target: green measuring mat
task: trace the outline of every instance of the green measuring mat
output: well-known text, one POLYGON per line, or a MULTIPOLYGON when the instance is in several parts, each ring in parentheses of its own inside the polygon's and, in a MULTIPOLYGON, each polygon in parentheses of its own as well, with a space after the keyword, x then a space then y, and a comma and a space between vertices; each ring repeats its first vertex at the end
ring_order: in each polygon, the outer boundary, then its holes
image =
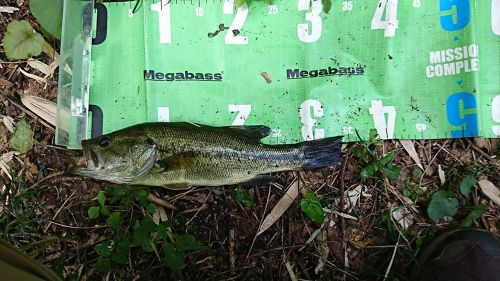
POLYGON ((168 0, 158 1, 97 3, 93 8, 93 35, 89 73, 87 125, 75 129, 73 125, 57 142, 78 148, 81 134, 73 132, 84 130, 87 138, 139 123, 162 121, 170 122, 181 121, 220 126, 252 124, 266 125, 272 128, 272 134, 265 141, 269 143, 287 143, 344 134, 346 142, 358 140, 357 134, 367 136, 370 129, 375 127, 382 139, 425 139, 469 137, 473 136, 500 137, 500 0, 448 0, 432 1, 410 0, 353 1, 323 0, 273 0, 271 6, 256 0, 237 8, 232 0, 168 0))

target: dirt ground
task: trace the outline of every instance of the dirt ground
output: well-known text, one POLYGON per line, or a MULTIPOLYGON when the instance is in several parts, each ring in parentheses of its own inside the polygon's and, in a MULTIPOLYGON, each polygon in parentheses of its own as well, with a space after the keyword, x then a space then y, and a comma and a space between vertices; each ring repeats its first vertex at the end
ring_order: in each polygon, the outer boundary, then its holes
MULTIPOLYGON (((375 147, 379 156, 394 150, 396 156, 393 162, 402 169, 398 179, 390 180, 382 176, 363 180, 359 173, 367 164, 353 154, 354 149, 362 144, 346 144, 343 151, 343 162, 332 168, 308 172, 290 172, 278 174, 275 182, 264 186, 244 188, 244 192, 254 200, 250 208, 234 198, 233 186, 215 189, 199 188, 178 192, 153 188, 151 193, 177 206, 177 210, 162 208, 168 218, 177 221, 172 228, 175 232, 192 234, 205 246, 205 250, 187 256, 185 270, 171 272, 155 254, 133 250, 125 267, 129 277, 122 277, 112 268, 108 273, 96 273, 96 264, 99 256, 93 247, 113 232, 104 220, 89 220, 88 207, 96 205, 96 193, 114 184, 72 176, 67 171, 77 163, 82 152, 68 150, 54 145, 55 129, 25 107, 20 99, 21 95, 35 95, 55 102, 57 95, 57 72, 43 84, 22 74, 20 69, 39 76, 44 75, 23 61, 9 61, 0 47, 0 119, 10 117, 14 124, 26 117, 33 129, 34 146, 28 153, 16 155, 8 164, 11 177, 2 171, 0 178, 0 226, 2 239, 25 251, 48 266, 61 265, 65 277, 71 280, 231 280, 295 280, 353 280, 382 280, 387 273, 389 280, 407 280, 408 272, 422 248, 438 234, 458 225, 476 204, 484 204, 489 207, 472 225, 500 234, 500 208, 475 187, 469 199, 461 195, 457 187, 464 175, 472 174, 479 179, 486 178, 496 186, 500 187, 498 140, 465 139, 425 140, 411 141, 425 170, 415 174, 417 165, 398 141, 386 141, 375 147), (440 189, 452 190, 459 201, 458 213, 452 219, 430 220, 426 210, 433 193, 440 189), (280 218, 265 232, 256 237, 257 231, 264 218, 284 195, 287 187, 300 178, 298 197, 280 218), (300 200, 307 191, 313 192, 321 199, 327 219, 323 226, 316 224, 301 211, 300 200), (407 224, 396 220, 393 211, 402 209, 407 224), (441 184, 439 166, 445 173, 445 183, 441 184), (347 204, 353 198, 357 198, 353 204, 347 204)), ((27 19, 37 31, 41 29, 29 12, 26 0, 0 0, 0 6, 14 6, 22 9, 12 14, 2 13, 0 17, 0 41, 9 22, 14 19, 27 19)), ((9 141, 12 135, 7 126, 0 122, 0 156, 13 151, 9 141)), ((47 64, 53 62, 46 54, 36 58, 47 64)), ((57 41, 50 41, 54 48, 58 49, 57 41)), ((138 207, 132 216, 141 215, 138 207)))

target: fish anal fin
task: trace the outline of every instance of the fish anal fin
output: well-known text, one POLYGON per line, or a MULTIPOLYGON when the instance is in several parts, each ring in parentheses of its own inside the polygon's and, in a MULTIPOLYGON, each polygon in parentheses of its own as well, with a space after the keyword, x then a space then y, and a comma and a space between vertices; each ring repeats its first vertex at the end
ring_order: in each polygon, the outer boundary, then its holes
POLYGON ((262 186, 267 184, 275 180, 276 178, 275 176, 267 175, 257 175, 257 176, 247 181, 245 181, 239 184, 239 185, 244 186, 262 186))

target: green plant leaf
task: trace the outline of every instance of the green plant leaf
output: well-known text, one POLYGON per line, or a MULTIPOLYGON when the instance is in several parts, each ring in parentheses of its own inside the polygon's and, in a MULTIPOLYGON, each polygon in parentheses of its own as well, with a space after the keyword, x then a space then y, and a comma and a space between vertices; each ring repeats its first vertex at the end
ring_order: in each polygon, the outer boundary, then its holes
POLYGON ((149 203, 146 207, 146 212, 150 213, 151 214, 155 212, 156 210, 156 205, 152 203, 149 203))
POLYGON ((361 170, 360 174, 361 178, 365 179, 369 178, 373 176, 376 169, 376 165, 372 164, 370 164, 361 170))
POLYGON ((117 252, 111 256, 111 259, 114 263, 126 265, 129 261, 127 256, 128 252, 126 252, 123 250, 117 252))
POLYGON ((232 190, 232 194, 235 200, 243 204, 247 207, 251 207, 253 204, 253 196, 247 195, 246 195, 244 190, 240 187, 238 187, 232 190))
POLYGON ((117 243, 118 248, 116 252, 111 255, 111 260, 116 263, 121 264, 126 264, 129 262, 128 259, 128 255, 131 243, 131 241, 126 239, 121 241, 117 243))
POLYGON ((100 207, 96 206, 95 206, 88 208, 88 217, 91 219, 95 219, 99 217, 99 215, 100 207))
POLYGON ((151 219, 147 218, 144 219, 144 220, 135 227, 134 228, 133 233, 133 237, 135 245, 140 245, 143 249, 144 250, 150 252, 153 250, 151 244, 151 235, 156 229, 156 225, 151 219))
POLYGON ((99 256, 104 257, 109 257, 111 254, 111 246, 112 242, 109 240, 105 240, 99 244, 94 246, 94 249, 99 256))
POLYGON ((387 178, 391 179, 395 179, 399 177, 401 169, 399 166, 395 165, 388 165, 384 167, 383 168, 383 174, 388 177, 387 178))
POLYGON ((237 9, 238 8, 239 8, 244 5, 247 1, 245 0, 235 0, 234 3, 237 9))
POLYGON ((364 156, 365 152, 365 147, 361 145, 357 145, 359 146, 354 147, 353 152, 354 156, 359 159, 360 159, 364 156))
POLYGON ((50 267, 61 279, 62 281, 64 278, 64 267, 66 258, 64 255, 60 255, 52 264, 50 267))
POLYGON ((167 220, 167 221, 160 223, 157 227, 156 231, 157 235, 161 238, 166 238, 168 234, 169 230, 168 228, 174 224, 174 221, 172 220, 167 220))
POLYGON ((388 153, 383 157, 379 160, 379 163, 382 165, 386 165, 392 161, 395 157, 395 153, 396 152, 392 151, 388 153))
POLYGON ((454 216, 457 210, 458 202, 453 193, 449 191, 439 191, 433 194, 432 199, 428 206, 427 211, 429 217, 433 220, 438 220, 447 216, 451 217, 454 216))
POLYGON ((460 184, 460 192, 466 197, 468 197, 472 187, 475 185, 476 185, 477 181, 475 177, 471 175, 470 175, 463 178, 460 184))
POLYGON ((272 0, 263 0, 263 2, 269 5, 273 4, 272 3, 272 0))
POLYGON ((31 127, 28 121, 24 118, 17 123, 16 128, 10 140, 10 143, 13 149, 21 153, 25 153, 30 150, 33 146, 33 141, 32 136, 33 132, 31 127))
POLYGON ((370 129, 369 136, 369 142, 374 142, 378 140, 378 133, 376 129, 370 129))
POLYGON ((150 190, 144 187, 140 187, 142 188, 137 189, 133 192, 131 194, 132 197, 138 202, 141 207, 146 208, 150 203, 147 198, 150 192, 148 191, 150 190))
POLYGON ((321 3, 322 1, 323 10, 325 14, 328 14, 331 9, 332 5, 332 4, 331 0, 322 0, 321 3))
POLYGON ((162 251, 163 250, 165 260, 164 261, 168 268, 169 268, 173 271, 177 271, 181 269, 184 265, 184 260, 185 258, 184 253, 175 248, 173 244, 167 241, 163 243, 162 251))
POLYGON ((30 0, 29 6, 32 13, 41 24, 43 28, 53 36, 58 39, 60 39, 61 35, 62 18, 63 10, 63 0, 30 0))
POLYGON ((412 175, 415 177, 420 177, 423 173, 421 169, 417 167, 418 168, 414 168, 412 171, 412 175))
POLYGON ((324 216, 324 212, 318 197, 317 197, 311 192, 307 192, 305 196, 301 201, 301 210, 310 218, 314 221, 319 224, 323 223, 325 218, 324 216))
POLYGON ((104 191, 99 191, 97 195, 97 199, 100 206, 103 207, 104 207, 105 201, 105 195, 104 191))
POLYGON ((128 193, 127 188, 120 186, 116 187, 107 187, 105 190, 106 195, 108 196, 108 200, 109 204, 114 204, 128 193))
POLYGON ((477 204, 479 205, 475 205, 474 207, 464 220, 461 222, 460 226, 463 227, 469 227, 471 226, 473 221, 481 217, 482 214, 487 210, 488 206, 483 204, 477 204))
POLYGON ((107 220, 109 226, 116 227, 120 226, 121 222, 121 215, 120 211, 116 211, 112 213, 111 213, 107 220))
POLYGON ((22 20, 20 21, 14 20, 8 24, 6 32, 3 39, 3 47, 6 54, 7 58, 12 59, 26 59, 31 56, 35 56, 39 55, 42 51, 44 42, 45 42, 43 38, 40 34, 35 32, 29 22, 22 20))
POLYGON ((101 207, 100 210, 101 214, 102 214, 107 217, 109 217, 111 214, 110 210, 106 207, 101 207))
POLYGON ((96 270, 99 272, 103 273, 108 272, 111 268, 111 262, 110 258, 101 258, 97 260, 96 266, 96 270))
POLYGON ((189 251, 199 251, 203 249, 203 245, 192 235, 188 234, 178 234, 176 235, 175 236, 175 245, 177 249, 184 252, 189 251))

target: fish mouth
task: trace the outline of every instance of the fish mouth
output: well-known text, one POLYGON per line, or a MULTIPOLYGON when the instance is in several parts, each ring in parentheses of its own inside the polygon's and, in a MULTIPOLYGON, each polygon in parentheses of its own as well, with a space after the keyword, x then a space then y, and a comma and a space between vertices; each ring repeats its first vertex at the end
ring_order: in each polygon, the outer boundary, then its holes
POLYGON ((88 155, 86 157, 87 161, 87 165, 88 167, 92 164, 93 167, 95 168, 99 167, 99 163, 100 163, 98 154, 93 150, 92 149, 88 149, 89 153, 86 154, 91 154, 90 155, 90 159, 89 159, 88 155), (90 160, 92 161, 90 162, 89 160, 90 160))
POLYGON ((96 153, 93 149, 89 148, 84 148, 83 151, 83 158, 85 159, 86 165, 87 166, 80 166, 76 167, 71 170, 71 173, 82 176, 87 176, 93 174, 99 167, 101 162, 98 153, 96 153))

